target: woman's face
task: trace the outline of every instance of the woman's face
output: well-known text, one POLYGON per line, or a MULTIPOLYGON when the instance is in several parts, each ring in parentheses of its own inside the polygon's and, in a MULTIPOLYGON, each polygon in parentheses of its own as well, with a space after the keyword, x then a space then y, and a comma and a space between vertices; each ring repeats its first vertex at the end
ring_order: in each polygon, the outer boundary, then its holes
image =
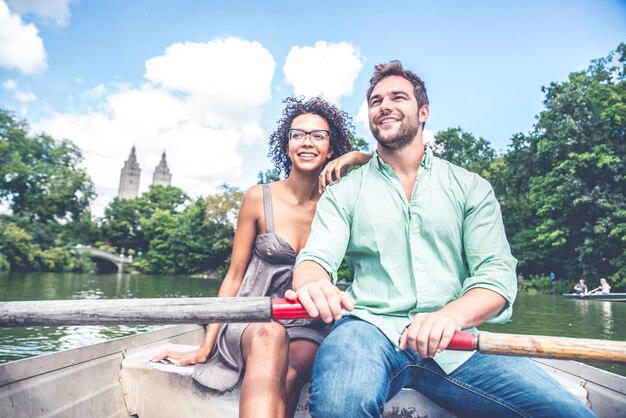
POLYGON ((326 120, 320 116, 315 114, 303 114, 293 119, 288 134, 288 154, 292 164, 292 170, 298 170, 307 172, 312 171, 320 171, 327 159, 331 157, 332 153, 330 145, 331 140, 329 135, 330 127, 326 120))

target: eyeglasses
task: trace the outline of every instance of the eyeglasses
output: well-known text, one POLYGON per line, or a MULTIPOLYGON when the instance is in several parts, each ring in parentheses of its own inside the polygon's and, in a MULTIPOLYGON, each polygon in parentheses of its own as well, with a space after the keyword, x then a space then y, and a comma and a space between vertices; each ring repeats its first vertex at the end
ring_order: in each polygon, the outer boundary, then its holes
POLYGON ((326 130, 314 130, 309 132, 299 129, 289 129, 287 132, 287 137, 289 141, 293 141, 298 142, 304 141, 307 135, 313 140, 319 142, 327 141, 330 137, 330 131, 326 130))

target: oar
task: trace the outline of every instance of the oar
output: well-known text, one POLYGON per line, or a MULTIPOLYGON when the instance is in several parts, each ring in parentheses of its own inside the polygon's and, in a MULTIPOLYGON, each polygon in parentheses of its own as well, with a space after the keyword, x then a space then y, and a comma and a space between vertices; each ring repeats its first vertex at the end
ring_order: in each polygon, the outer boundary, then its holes
MULTIPOLYGON (((178 324, 222 322, 266 322, 272 319, 305 319, 310 317, 300 303, 284 299, 271 299, 267 297, 247 297, 243 298, 177 298, 51 301, 0 302, 0 327, 83 325, 156 324, 178 324)), ((537 357, 594 362, 626 363, 626 342, 588 339, 513 334, 456 332, 448 346, 450 350, 477 351, 487 354, 537 357)))
POLYGON ((458 350, 476 350, 484 354, 495 354, 511 356, 521 356, 570 360, 576 360, 590 362, 626 363, 626 342, 576 338, 496 333, 483 332, 476 334, 465 332, 456 332, 447 349, 458 350))
POLYGON ((0 327, 56 326, 142 324, 202 324, 216 322, 267 322, 273 319, 287 319, 310 318, 300 303, 284 299, 271 299, 267 297, 211 297, 209 298, 175 298, 127 299, 63 300, 0 302, 0 327))

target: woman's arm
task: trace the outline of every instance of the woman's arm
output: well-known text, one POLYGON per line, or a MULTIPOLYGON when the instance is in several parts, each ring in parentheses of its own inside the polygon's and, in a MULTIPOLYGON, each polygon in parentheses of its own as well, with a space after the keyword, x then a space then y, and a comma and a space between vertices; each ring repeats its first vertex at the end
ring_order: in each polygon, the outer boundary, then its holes
POLYGON ((351 151, 340 156, 326 164, 319 176, 319 185, 320 193, 324 191, 327 185, 332 185, 336 181, 340 180, 341 175, 345 174, 351 165, 358 165, 360 166, 366 164, 372 157, 372 155, 358 151, 351 151))
MULTIPOLYGON (((240 207, 229 269, 219 289, 218 297, 231 297, 236 295, 240 287, 252 255, 253 246, 257 234, 258 222, 263 205, 262 189, 259 185, 251 188, 245 193, 240 207)), ((151 361, 157 362, 165 358, 172 358, 178 366, 205 362, 213 349, 221 324, 208 324, 204 342, 195 350, 185 353, 167 350, 152 358, 151 361)))

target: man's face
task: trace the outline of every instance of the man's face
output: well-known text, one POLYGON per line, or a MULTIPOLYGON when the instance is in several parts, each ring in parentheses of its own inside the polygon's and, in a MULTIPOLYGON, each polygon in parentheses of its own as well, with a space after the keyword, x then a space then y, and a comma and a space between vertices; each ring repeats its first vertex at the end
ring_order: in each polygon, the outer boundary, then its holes
POLYGON ((405 78, 398 76, 390 76, 381 80, 374 88, 368 103, 369 113, 369 124, 373 135, 381 146, 392 151, 403 149, 416 139, 420 131, 422 122, 426 121, 429 112, 427 104, 422 107, 419 112, 413 85, 405 78))

